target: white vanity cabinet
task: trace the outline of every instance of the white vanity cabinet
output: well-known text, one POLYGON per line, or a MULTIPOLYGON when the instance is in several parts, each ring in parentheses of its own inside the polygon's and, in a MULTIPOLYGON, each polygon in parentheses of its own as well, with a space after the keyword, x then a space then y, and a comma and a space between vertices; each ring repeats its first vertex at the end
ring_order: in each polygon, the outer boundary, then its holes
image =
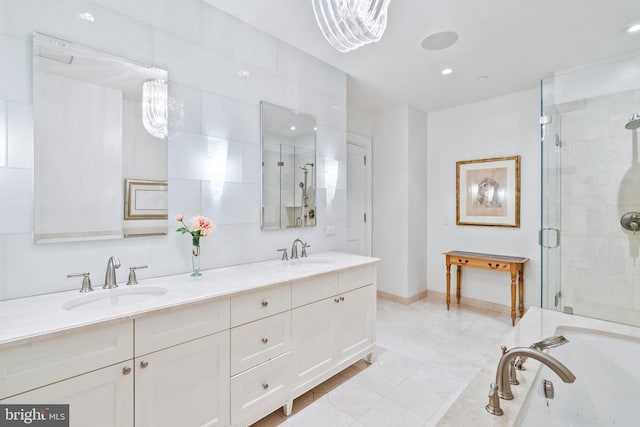
POLYGON ((375 312, 376 306, 375 271, 373 266, 364 266, 314 277, 294 282, 292 289, 292 299, 297 306, 292 310, 293 374, 293 396, 297 397, 372 352, 375 342, 375 312))
POLYGON ((133 393, 134 379, 132 358, 133 354, 133 323, 130 319, 93 326, 46 336, 8 346, 2 350, 0 362, 0 402, 7 404, 70 404, 70 425, 75 427, 94 426, 133 426, 133 393))
POLYGON ((231 410, 231 425, 236 426, 248 425, 290 401, 291 384, 290 379, 291 341, 291 285, 287 283, 279 285, 231 296, 231 379, 230 388, 231 410))
POLYGON ((42 387, 1 401, 4 404, 69 404, 69 418, 71 427, 111 427, 115 426, 122 427, 133 426, 134 406, 133 394, 134 386, 133 361, 132 360, 103 368, 42 387))
POLYGON ((229 298, 196 304, 135 318, 135 427, 216 426, 229 426, 229 368, 230 364, 229 337, 229 298))

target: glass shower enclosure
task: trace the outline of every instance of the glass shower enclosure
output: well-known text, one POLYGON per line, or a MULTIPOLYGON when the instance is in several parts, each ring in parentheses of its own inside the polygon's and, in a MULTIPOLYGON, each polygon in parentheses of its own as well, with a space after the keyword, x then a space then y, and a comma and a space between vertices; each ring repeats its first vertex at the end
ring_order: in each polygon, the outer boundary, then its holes
POLYGON ((640 160, 638 154, 638 137, 640 118, 634 121, 634 114, 640 114, 640 53, 591 66, 559 73, 541 82, 541 108, 542 222, 540 236, 542 267, 542 306, 546 308, 633 325, 640 326, 640 160))

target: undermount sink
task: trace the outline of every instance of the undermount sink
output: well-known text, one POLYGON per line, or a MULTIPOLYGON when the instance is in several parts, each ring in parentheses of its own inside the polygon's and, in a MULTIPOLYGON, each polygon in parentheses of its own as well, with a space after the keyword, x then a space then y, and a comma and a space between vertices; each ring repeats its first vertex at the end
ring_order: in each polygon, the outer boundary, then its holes
POLYGON ((305 258, 293 259, 289 260, 290 265, 313 264, 334 264, 338 261, 332 258, 310 257, 305 258))
POLYGON ((69 301, 62 306, 63 310, 74 311, 91 311, 119 307, 146 302, 164 295, 168 292, 167 288, 150 286, 148 287, 135 287, 119 288, 108 290, 100 290, 90 294, 81 296, 69 301))

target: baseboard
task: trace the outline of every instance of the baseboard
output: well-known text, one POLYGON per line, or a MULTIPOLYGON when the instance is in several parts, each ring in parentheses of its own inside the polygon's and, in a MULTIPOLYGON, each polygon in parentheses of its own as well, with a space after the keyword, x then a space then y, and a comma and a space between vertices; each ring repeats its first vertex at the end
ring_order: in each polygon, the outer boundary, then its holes
MULTIPOLYGON (((509 314, 511 311, 511 307, 506 305, 476 299, 462 296, 460 302, 460 306, 465 306, 488 310, 496 312, 509 314)), ((444 292, 440 292, 431 290, 427 292, 429 292, 429 299, 435 298, 446 302, 446 295, 444 292)), ((455 295, 451 295, 451 306, 456 306, 455 295)))
POLYGON ((407 305, 411 304, 421 299, 425 298, 428 294, 427 290, 421 292, 411 297, 403 297, 392 294, 382 291, 377 290, 377 296, 378 298, 395 302, 407 305))

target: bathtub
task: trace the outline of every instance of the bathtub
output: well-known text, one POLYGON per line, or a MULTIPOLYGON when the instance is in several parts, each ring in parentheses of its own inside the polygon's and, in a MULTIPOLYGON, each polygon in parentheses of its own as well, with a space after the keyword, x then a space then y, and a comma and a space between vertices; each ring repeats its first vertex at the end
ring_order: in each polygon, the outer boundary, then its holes
POLYGON ((640 418, 640 339, 601 331, 580 328, 559 326, 555 334, 566 336, 570 343, 548 350, 550 354, 568 367, 576 375, 576 382, 567 385, 546 366, 541 366, 534 379, 514 425, 525 427, 554 426, 627 426, 638 425, 640 418), (543 380, 549 380, 553 383, 554 399, 545 398, 543 380))

